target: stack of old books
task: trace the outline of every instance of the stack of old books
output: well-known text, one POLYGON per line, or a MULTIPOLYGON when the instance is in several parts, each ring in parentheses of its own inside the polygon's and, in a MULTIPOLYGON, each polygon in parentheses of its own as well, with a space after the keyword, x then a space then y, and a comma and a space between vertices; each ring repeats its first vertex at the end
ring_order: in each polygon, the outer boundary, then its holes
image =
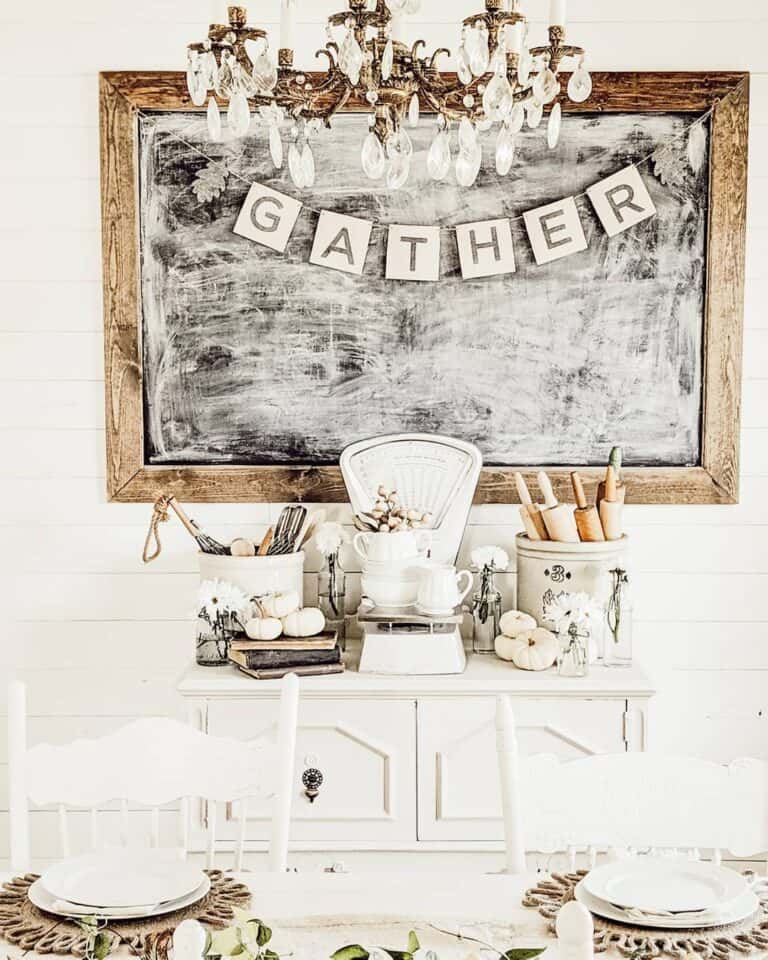
POLYGON ((302 676, 309 676, 342 673, 344 666, 336 631, 331 631, 304 638, 279 637, 273 640, 257 640, 245 639, 232 641, 230 645, 229 658, 243 672, 257 679, 279 678, 290 672, 302 676))

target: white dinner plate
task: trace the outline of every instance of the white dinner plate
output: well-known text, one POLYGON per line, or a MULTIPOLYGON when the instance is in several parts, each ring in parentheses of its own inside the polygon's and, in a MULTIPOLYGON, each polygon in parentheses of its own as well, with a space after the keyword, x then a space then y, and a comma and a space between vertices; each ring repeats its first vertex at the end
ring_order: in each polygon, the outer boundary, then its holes
POLYGON ((135 851, 114 850, 88 854, 60 862, 43 873, 42 878, 46 890, 55 898, 79 904, 107 907, 136 907, 176 900, 193 892, 202 884, 205 875, 199 868, 164 851, 135 851))
POLYGON ((92 908, 88 911, 84 906, 77 910, 67 909, 66 903, 53 896, 46 888, 41 878, 34 882, 28 890, 29 900, 37 907, 45 912, 64 917, 94 916, 100 919, 113 920, 126 920, 161 916, 191 906, 205 897, 210 890, 210 879, 206 876, 198 888, 185 896, 177 899, 152 905, 137 906, 132 908, 124 907, 106 908, 92 908))
POLYGON ((705 910, 731 902, 747 889, 746 881, 740 874, 727 868, 704 862, 648 857, 640 857, 606 864, 591 871, 584 879, 585 888, 600 900, 622 907, 657 913, 705 910))
POLYGON ((596 915, 611 920, 640 927, 671 930, 711 928, 739 922, 753 915, 759 907, 759 900, 753 891, 747 889, 731 902, 710 910, 700 911, 695 919, 688 915, 683 923, 673 917, 654 917, 645 915, 641 918, 594 896, 586 889, 584 879, 575 887, 574 894, 575 898, 596 915))

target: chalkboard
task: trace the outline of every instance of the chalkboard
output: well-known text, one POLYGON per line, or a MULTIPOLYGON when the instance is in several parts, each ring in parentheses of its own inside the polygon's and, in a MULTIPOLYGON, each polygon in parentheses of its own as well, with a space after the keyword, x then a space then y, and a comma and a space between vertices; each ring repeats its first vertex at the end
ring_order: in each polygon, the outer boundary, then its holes
POLYGON ((297 192, 285 171, 273 170, 264 130, 230 143, 210 143, 203 116, 181 111, 156 111, 139 116, 139 184, 144 457, 146 465, 335 464, 344 445, 368 435, 399 432, 438 432, 478 443, 488 466, 603 464, 613 443, 621 443, 628 465, 663 467, 701 465, 709 161, 695 171, 687 155, 690 112, 565 114, 560 146, 549 151, 543 129, 520 134, 513 171, 503 179, 493 171, 493 133, 484 136, 485 162, 475 188, 458 188, 452 173, 443 184, 429 181, 424 160, 435 127, 428 117, 411 133, 415 154, 409 185, 393 193, 366 178, 359 164, 367 117, 347 113, 312 141, 318 172, 315 188, 297 192), (521 219, 512 223, 518 272, 505 277, 462 281, 452 224, 502 217, 518 218, 522 212, 583 190, 662 146, 656 160, 640 168, 659 215, 616 237, 608 238, 585 198, 577 200, 589 250, 545 266, 535 266, 521 219), (307 263, 320 208, 389 223, 441 224, 441 279, 435 284, 384 280, 385 228, 375 227, 363 277, 354 277, 307 263), (297 197, 305 204, 284 256, 233 234, 232 227, 252 180, 297 197))

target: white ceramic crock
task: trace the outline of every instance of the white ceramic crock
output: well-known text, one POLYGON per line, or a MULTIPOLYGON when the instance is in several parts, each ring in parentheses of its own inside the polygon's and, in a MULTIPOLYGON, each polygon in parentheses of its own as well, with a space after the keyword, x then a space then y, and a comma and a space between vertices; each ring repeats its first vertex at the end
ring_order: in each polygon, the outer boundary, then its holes
POLYGON ((548 541, 532 541, 524 533, 516 536, 517 566, 517 609, 533 616, 539 624, 551 629, 553 625, 545 618, 544 608, 560 594, 585 592, 601 603, 608 597, 611 584, 610 570, 618 566, 626 569, 627 535, 616 541, 567 543, 548 541))
POLYGON ((247 557, 207 554, 202 552, 198 553, 200 576, 201 580, 217 579, 231 583, 243 590, 250 597, 261 596, 272 593, 296 591, 303 607, 303 574, 305 554, 301 552, 282 555, 247 557))

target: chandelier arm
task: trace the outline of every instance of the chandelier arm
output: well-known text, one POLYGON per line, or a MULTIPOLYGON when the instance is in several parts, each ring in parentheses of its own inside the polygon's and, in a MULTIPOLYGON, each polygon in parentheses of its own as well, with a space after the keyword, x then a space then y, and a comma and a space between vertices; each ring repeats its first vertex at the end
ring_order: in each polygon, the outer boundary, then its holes
POLYGON ((443 54, 450 56, 451 52, 449 48, 442 47, 436 49, 432 54, 430 58, 429 65, 430 69, 436 69, 436 62, 438 57, 443 54))

